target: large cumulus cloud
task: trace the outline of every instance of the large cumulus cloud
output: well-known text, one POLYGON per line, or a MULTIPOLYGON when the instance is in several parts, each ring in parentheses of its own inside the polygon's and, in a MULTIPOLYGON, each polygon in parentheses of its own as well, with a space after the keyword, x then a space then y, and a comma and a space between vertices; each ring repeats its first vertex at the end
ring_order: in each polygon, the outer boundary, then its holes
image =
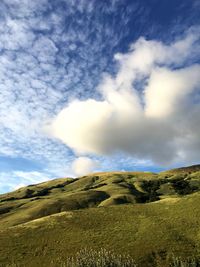
POLYGON ((107 155, 119 152, 124 152, 142 159, 150 159, 155 162, 161 164, 169 164, 175 161, 194 161, 199 159, 200 145, 200 65, 196 63, 199 53, 199 29, 190 29, 183 37, 169 44, 165 44, 158 41, 141 38, 131 45, 130 50, 125 54, 116 54, 115 59, 118 65, 118 71, 116 75, 104 74, 102 81, 97 89, 102 95, 101 100, 97 99, 88 99, 85 101, 75 100, 69 103, 54 119, 50 128, 51 133, 79 154, 90 154, 107 155))

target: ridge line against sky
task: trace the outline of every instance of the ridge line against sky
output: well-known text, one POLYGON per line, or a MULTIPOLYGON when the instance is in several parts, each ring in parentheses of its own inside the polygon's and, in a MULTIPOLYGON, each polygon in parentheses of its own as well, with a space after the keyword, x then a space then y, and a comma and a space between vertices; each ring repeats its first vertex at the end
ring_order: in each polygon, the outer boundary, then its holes
POLYGON ((169 166, 179 166, 183 164, 198 163, 200 150, 199 107, 199 45, 200 5, 198 0, 186 1, 159 1, 155 0, 145 1, 111 0, 107 1, 87 0, 34 0, 1 0, 0 5, 0 134, 0 192, 5 192, 20 186, 59 177, 80 175, 95 170, 130 170, 135 169, 156 171, 169 166), (74 112, 70 113, 71 122, 65 116, 62 126, 71 123, 70 131, 74 139, 70 139, 66 134, 54 134, 62 139, 64 144, 43 129, 46 124, 51 125, 53 120, 71 106, 71 111, 73 106, 85 109, 89 114, 81 113, 83 126, 76 136, 74 123, 74 112), (159 84, 165 84, 165 93, 159 94, 159 84), (93 131, 98 138, 97 141, 86 136, 93 131), (89 118, 92 111, 96 125, 91 124, 89 118), (127 129, 124 140, 120 138, 123 134, 122 127, 127 129), (169 100, 161 105, 158 113, 158 103, 164 102, 165 98, 169 100), (142 53, 138 57, 140 62, 136 62, 137 53, 142 53), (166 123, 159 124, 163 117, 166 123), (142 112, 146 106, 145 116, 142 112), (137 116, 137 122, 133 119, 137 116), (150 142, 145 142, 149 138, 150 142))

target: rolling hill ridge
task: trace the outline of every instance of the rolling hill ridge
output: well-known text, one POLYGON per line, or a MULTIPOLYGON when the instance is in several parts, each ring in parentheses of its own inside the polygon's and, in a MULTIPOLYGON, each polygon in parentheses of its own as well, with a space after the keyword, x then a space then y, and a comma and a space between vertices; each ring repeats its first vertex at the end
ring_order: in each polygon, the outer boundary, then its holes
MULTIPOLYGON (((200 204, 200 165, 190 166, 190 167, 175 169, 159 173, 143 172, 112 172, 96 173, 74 179, 70 178, 57 179, 34 185, 27 186, 0 196, 0 267, 17 266, 21 267, 28 266, 32 267, 39 266, 62 266, 68 256, 73 256, 79 249, 86 248, 98 249, 102 247, 120 253, 127 253, 135 259, 139 267, 157 266, 152 263, 152 256, 156 253, 164 257, 170 253, 183 257, 200 256, 200 226, 199 222, 200 204)), ((165 266, 162 262, 161 267, 165 266)))
POLYGON ((92 174, 75 179, 71 178, 67 178, 57 179, 42 183, 21 188, 15 191, 6 194, 0 195, 0 222, 3 227, 16 225, 22 223, 49 215, 65 211, 89 208, 132 203, 147 203, 172 198, 176 198, 196 192, 200 191, 200 165, 196 165, 183 168, 175 169, 157 174, 149 172, 109 172, 92 174))

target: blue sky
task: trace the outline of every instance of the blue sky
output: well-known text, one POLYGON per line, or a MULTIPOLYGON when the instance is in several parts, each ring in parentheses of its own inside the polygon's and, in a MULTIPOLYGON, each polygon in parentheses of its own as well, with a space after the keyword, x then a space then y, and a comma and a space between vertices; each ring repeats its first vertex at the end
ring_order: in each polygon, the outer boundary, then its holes
POLYGON ((133 1, 123 0, 2 0, 0 4, 0 168, 0 193, 25 185, 59 177, 74 176, 90 171, 119 170, 151 170, 156 171, 184 164, 198 163, 200 150, 199 137, 199 89, 198 84, 199 64, 200 0, 137 0, 133 1), (166 78, 169 83, 164 96, 159 94, 158 84, 166 84, 166 78), (152 63, 146 62, 149 55, 152 59, 152 63), (195 82, 186 86, 189 79, 195 82), (171 106, 181 107, 174 111, 171 106), (139 102, 144 109, 141 114, 139 102), (158 106, 158 95, 162 106, 158 106), (133 106, 138 106, 138 110, 132 110, 133 106), (80 114, 76 114, 75 109, 80 110, 80 114), (178 84, 175 89, 171 84, 178 84), (116 103, 115 98, 121 98, 116 103), (144 60, 145 66, 140 65, 144 60), (130 104, 130 109, 125 109, 130 104), (129 97, 131 102, 127 102, 129 97))

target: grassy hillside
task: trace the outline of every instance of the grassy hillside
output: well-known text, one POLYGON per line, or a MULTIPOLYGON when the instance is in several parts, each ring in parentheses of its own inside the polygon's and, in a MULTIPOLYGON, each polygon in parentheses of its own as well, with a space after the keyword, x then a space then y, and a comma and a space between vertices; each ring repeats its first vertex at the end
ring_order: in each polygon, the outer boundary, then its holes
POLYGON ((200 226, 199 222, 200 204, 200 165, 183 170, 174 170, 158 174, 137 172, 118 172, 93 174, 76 179, 64 178, 22 188, 8 194, 0 195, 0 266, 48 266, 60 266, 68 256, 73 255, 81 248, 91 248, 95 249, 104 248, 120 253, 127 253, 133 257, 140 266, 156 266, 152 262, 154 253, 158 254, 161 258, 172 252, 183 257, 200 255, 200 226))

